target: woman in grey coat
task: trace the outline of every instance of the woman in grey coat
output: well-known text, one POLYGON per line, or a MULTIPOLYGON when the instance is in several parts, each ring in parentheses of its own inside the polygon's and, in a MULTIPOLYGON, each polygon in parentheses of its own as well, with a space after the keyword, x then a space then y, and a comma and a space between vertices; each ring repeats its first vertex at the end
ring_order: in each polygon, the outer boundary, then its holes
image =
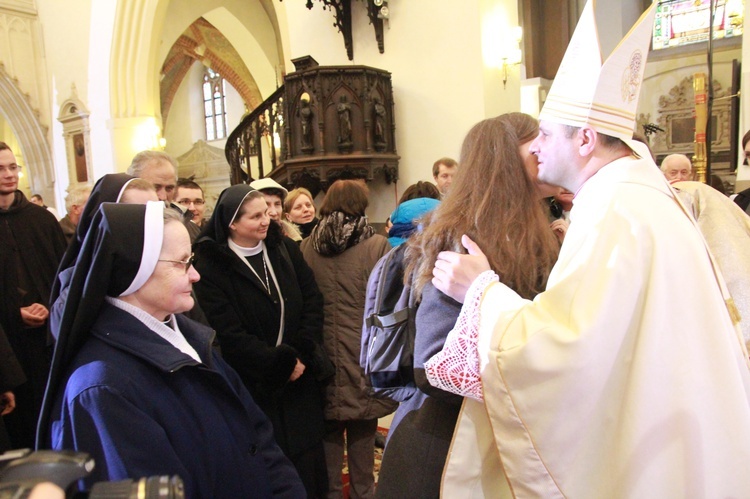
POLYGON ((316 281, 324 298, 324 317, 323 335, 325 349, 336 367, 336 373, 327 385, 325 410, 326 428, 324 443, 329 479, 329 498, 340 498, 342 487, 342 468, 345 432, 352 498, 368 498, 374 496, 374 442, 378 418, 393 412, 396 407, 395 403, 371 397, 369 384, 359 363, 361 334, 367 282, 371 271, 377 262, 391 248, 386 238, 376 234, 367 221, 365 210, 368 204, 367 188, 362 181, 339 180, 330 187, 321 207, 321 220, 309 237, 302 242, 301 249, 305 259, 314 272, 316 281))

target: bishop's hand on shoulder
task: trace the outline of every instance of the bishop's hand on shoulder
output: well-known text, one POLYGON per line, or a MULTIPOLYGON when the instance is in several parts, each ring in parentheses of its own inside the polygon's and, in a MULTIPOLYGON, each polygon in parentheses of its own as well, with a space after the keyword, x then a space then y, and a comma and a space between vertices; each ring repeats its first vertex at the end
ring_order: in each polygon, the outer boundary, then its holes
POLYGON ((462 245, 467 249, 468 254, 445 251, 439 253, 433 269, 433 276, 432 283, 437 289, 462 304, 467 292, 472 283, 481 273, 491 269, 488 260, 477 244, 466 235, 462 235, 462 245))

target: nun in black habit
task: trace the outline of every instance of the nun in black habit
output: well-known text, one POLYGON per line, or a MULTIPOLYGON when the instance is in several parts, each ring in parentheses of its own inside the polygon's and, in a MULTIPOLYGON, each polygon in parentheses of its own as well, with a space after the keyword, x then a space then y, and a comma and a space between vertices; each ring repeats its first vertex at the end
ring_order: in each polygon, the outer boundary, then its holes
POLYGON ((146 205, 103 204, 93 219, 74 266, 63 311, 40 427, 44 447, 88 452, 97 464, 84 485, 103 480, 116 480, 155 475, 178 475, 184 480, 187 497, 235 498, 240 497, 304 497, 304 489, 296 472, 274 440, 272 425, 254 402, 235 372, 211 349, 213 331, 181 315, 194 304, 190 289, 200 276, 193 267, 188 233, 177 214, 165 209, 162 202, 150 202, 146 205))
POLYGON ((75 263, 94 216, 103 202, 115 203, 119 201, 128 183, 135 178, 125 173, 103 175, 95 184, 86 203, 79 219, 75 234, 62 258, 52 285, 50 296, 50 329, 55 332, 59 327, 60 316, 62 312, 62 308, 67 297, 72 269, 75 263))
POLYGON ((255 400, 272 421, 277 441, 299 472, 309 497, 325 497, 328 483, 322 440, 324 429, 322 386, 325 377, 322 345, 323 300, 312 271, 306 263, 296 243, 282 234, 281 226, 269 219, 265 197, 247 184, 230 186, 221 193, 213 214, 194 245, 196 265, 203 278, 195 286, 197 298, 211 325, 216 330, 223 357, 239 374, 255 400))
MULTIPOLYGON (((54 335, 59 328, 62 311, 67 298, 72 270, 95 215, 103 203, 120 203, 143 204, 149 201, 157 201, 156 189, 149 182, 124 173, 103 175, 95 184, 80 217, 75 234, 62 259, 53 283, 50 300, 50 328, 54 335)), ((200 307, 196 306, 191 310, 185 313, 188 317, 203 324, 209 325, 200 307)))

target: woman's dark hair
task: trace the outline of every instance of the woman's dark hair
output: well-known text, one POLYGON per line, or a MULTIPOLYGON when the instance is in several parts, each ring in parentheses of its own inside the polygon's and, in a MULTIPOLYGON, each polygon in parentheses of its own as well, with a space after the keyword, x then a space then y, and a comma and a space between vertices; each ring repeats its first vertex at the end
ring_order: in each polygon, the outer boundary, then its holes
POLYGON ((428 198, 440 200, 441 196, 439 191, 435 185, 429 182, 423 181, 419 181, 415 184, 413 184, 406 189, 399 200, 398 204, 400 204, 413 199, 422 198, 428 198))
POLYGON ((750 130, 747 132, 746 132, 742 139, 742 145, 743 149, 744 149, 746 145, 750 140, 750 130))
POLYGON ((281 200, 282 204, 284 203, 286 194, 283 190, 276 188, 265 188, 260 191, 264 194, 278 197, 281 200))
POLYGON ((320 210, 320 215, 324 217, 329 215, 335 211, 339 211, 352 216, 364 216, 367 207, 369 203, 368 197, 369 191, 363 180, 338 180, 330 186, 322 203, 320 210))

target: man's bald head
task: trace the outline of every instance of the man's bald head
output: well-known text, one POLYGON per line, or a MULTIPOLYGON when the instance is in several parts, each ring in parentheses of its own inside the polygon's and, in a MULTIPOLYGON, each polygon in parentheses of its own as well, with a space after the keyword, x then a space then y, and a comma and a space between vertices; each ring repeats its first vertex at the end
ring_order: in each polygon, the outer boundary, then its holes
POLYGON ((680 181, 692 180, 692 165, 690 160, 686 155, 680 154, 672 154, 665 157, 661 164, 661 171, 670 183, 680 181))

